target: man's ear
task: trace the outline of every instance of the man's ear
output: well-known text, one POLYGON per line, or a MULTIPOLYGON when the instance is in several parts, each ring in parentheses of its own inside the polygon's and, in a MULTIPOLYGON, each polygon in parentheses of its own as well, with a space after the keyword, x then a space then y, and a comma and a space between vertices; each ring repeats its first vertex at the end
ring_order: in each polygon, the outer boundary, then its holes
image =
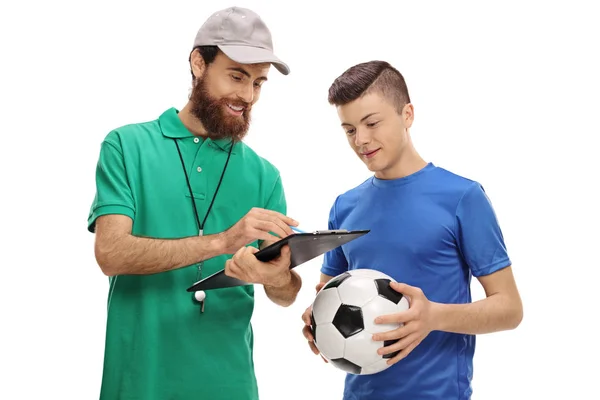
POLYGON ((200 53, 198 49, 194 49, 190 56, 190 67, 194 78, 198 78, 202 76, 206 69, 206 65, 203 58, 200 53))

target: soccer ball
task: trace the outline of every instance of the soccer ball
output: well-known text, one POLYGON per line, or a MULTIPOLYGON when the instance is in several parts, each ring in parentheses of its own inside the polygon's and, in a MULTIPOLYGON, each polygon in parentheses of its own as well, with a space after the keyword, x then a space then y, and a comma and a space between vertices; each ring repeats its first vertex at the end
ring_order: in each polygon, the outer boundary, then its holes
POLYGON ((379 348, 390 345, 397 341, 373 341, 372 334, 396 329, 403 324, 375 324, 374 319, 379 316, 407 310, 410 304, 405 297, 391 288, 389 283, 395 280, 383 273, 372 269, 358 269, 345 272, 331 279, 318 293, 312 305, 311 326, 315 344, 323 357, 340 370, 357 375, 368 375, 380 372, 388 368, 387 361, 395 356, 398 352, 381 356, 376 352, 379 348))

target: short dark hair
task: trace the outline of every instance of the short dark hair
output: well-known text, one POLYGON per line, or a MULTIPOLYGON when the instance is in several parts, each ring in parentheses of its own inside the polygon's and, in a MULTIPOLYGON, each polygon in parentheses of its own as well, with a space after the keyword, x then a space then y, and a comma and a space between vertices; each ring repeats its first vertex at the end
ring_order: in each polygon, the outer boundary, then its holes
MULTIPOLYGON (((191 62, 191 56, 194 51, 198 50, 203 59, 206 66, 212 63, 215 59, 217 55, 219 50, 217 46, 209 45, 211 46, 198 46, 192 49, 189 56, 188 62, 191 62)), ((190 71, 194 80, 195 78, 190 64, 190 71)))
POLYGON ((394 105, 400 114, 405 105, 410 103, 410 99, 405 79, 399 71, 387 62, 375 60, 358 64, 353 66, 348 69, 333 82, 329 89, 328 100, 331 105, 339 106, 344 105, 357 99, 362 96, 372 92, 379 92, 394 105))

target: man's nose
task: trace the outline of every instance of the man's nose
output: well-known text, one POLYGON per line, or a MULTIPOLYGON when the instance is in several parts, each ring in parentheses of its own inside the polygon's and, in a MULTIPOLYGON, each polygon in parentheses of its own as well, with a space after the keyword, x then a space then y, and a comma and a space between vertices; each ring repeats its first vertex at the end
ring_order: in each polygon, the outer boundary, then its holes
POLYGON ((238 97, 245 102, 249 104, 253 104, 254 94, 254 88, 252 84, 248 85, 245 85, 243 89, 238 92, 238 97))

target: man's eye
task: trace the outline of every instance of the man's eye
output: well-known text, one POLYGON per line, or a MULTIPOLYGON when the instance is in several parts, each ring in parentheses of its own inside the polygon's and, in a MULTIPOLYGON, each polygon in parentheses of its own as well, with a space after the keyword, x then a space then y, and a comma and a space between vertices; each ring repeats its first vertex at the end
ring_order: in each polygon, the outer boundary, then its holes
POLYGON ((231 76, 234 81, 240 81, 243 79, 240 77, 235 75, 231 75, 231 76))

